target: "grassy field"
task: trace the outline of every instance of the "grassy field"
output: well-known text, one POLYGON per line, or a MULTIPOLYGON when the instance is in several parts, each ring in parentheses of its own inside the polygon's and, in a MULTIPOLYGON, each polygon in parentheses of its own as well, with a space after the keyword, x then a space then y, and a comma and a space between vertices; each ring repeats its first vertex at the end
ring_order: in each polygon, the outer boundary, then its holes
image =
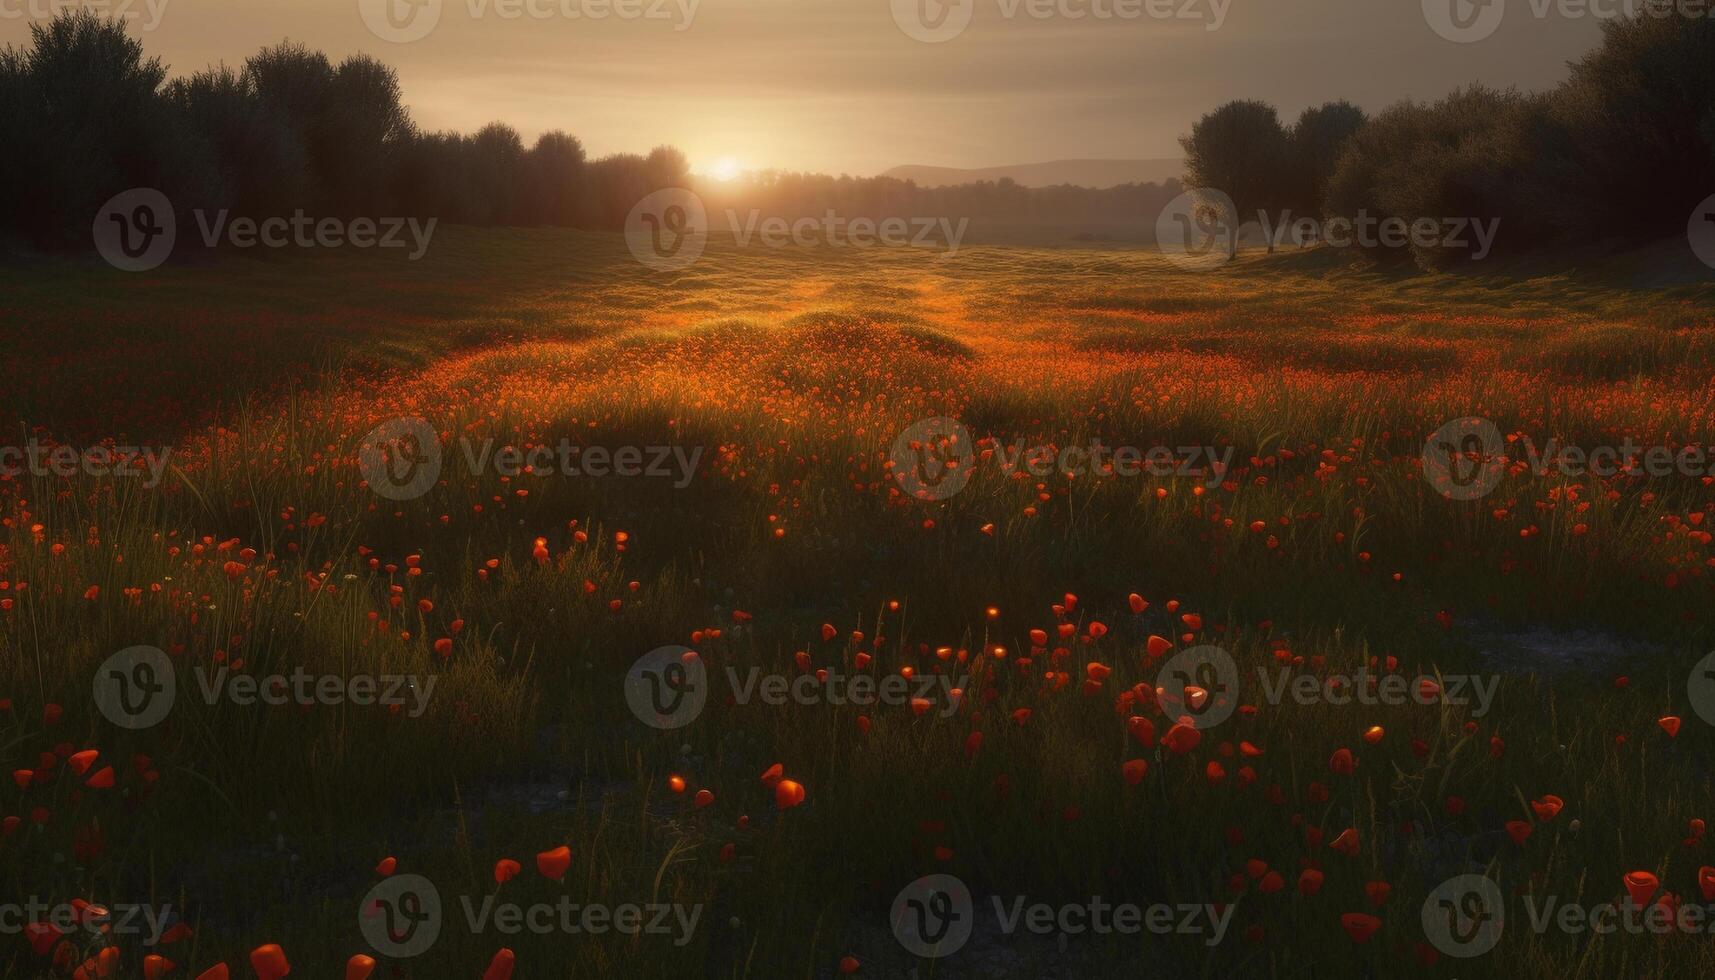
POLYGON ((1711 651, 1714 486, 1706 475, 1570 476, 1511 464, 1481 499, 1449 499, 1423 473, 1425 439, 1453 418, 1488 418, 1509 443, 1689 447, 1715 442, 1715 281, 1652 282, 1638 271, 1477 278, 1382 274, 1312 251, 1188 273, 1149 251, 972 247, 947 260, 917 249, 741 249, 721 242, 683 273, 649 272, 611 235, 443 228, 421 262, 346 252, 187 260, 139 276, 67 260, 0 271, 0 316, 11 366, 0 404, 8 443, 171 447, 163 478, 22 474, 0 482, 0 743, 13 778, 0 857, 5 894, 159 909, 188 925, 152 946, 128 930, 0 938, 6 976, 64 975, 108 945, 112 975, 142 976, 150 953, 192 978, 219 960, 248 977, 252 949, 277 942, 299 977, 338 977, 353 953, 378 957, 380 977, 478 977, 505 946, 520 977, 837 976, 964 976, 1597 977, 1707 974, 1715 965, 1708 935, 1533 930, 1531 908, 1617 901, 1634 871, 1657 876, 1644 901, 1715 904, 1710 722, 1699 715, 1693 666, 1711 651), (1225 923, 1222 934, 1000 933, 993 903, 1091 904, 1197 905, 1225 923), (687 477, 518 475, 469 464, 466 448, 559 444, 677 448, 698 461, 687 477), (198 687, 223 675, 412 676, 422 704, 248 704, 198 687), (1443 954, 1425 933, 1425 898, 1461 873, 1488 875, 1505 894, 1506 926, 1494 951, 1470 960, 1443 954), (953 875, 975 896, 975 936, 951 956, 918 959, 897 938, 889 908, 910 882, 953 875), (502 903, 673 906, 671 934, 473 928, 465 912, 492 895, 502 903), (701 715, 671 731, 644 724, 627 701, 626 677, 639 657, 670 644, 692 648, 712 683, 701 715), (1228 469, 1199 475, 1008 470, 1011 447, 1085 447, 1232 450, 1228 469), (439 481, 412 500, 377 495, 359 460, 366 432, 400 416, 426 419, 443 445, 439 481), (135 731, 114 724, 92 697, 108 657, 138 644, 166 651, 178 694, 164 721, 135 731), (363 896, 406 874, 429 878, 445 911, 432 949, 392 961, 365 939, 363 896), (958 419, 976 440, 968 485, 945 499, 916 499, 894 466, 896 438, 931 418, 958 419), (754 668, 765 674, 931 678, 927 704, 835 704, 824 681, 779 705, 727 689, 754 668), (1366 669, 1382 691, 1439 675, 1449 698, 1348 704, 1366 669), (1173 678, 1182 652, 1214 645, 1231 658, 1239 684, 1173 678), (1315 679, 1309 704, 1257 682, 1281 673, 1315 679), (1492 702, 1451 703, 1455 677, 1492 693, 1492 702))

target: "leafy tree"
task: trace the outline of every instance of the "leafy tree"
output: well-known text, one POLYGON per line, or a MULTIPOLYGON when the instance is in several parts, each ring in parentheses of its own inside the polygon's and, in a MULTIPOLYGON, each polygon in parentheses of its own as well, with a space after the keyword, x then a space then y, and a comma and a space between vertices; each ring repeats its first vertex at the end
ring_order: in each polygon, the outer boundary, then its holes
MULTIPOLYGON (((1289 138, 1273 107, 1259 101, 1233 101, 1202 117, 1180 141, 1185 153, 1185 183, 1189 186, 1222 191, 1233 201, 1240 226, 1258 211, 1277 211, 1290 200, 1291 151, 1289 138)), ((1231 250, 1236 253, 1237 231, 1229 237, 1231 250)), ((1268 248, 1274 250, 1272 236, 1268 248)))
POLYGON ((1302 214, 1318 217, 1323 213, 1328 182, 1348 141, 1368 121, 1364 111, 1352 103, 1341 100, 1306 109, 1300 116, 1290 134, 1296 184, 1293 193, 1295 204, 1302 214))

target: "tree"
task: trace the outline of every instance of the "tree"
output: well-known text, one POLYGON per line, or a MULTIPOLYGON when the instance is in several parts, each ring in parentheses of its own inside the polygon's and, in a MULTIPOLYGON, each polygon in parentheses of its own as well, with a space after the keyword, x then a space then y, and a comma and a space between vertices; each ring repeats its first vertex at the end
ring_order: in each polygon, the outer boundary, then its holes
POLYGON ((111 195, 135 186, 149 186, 168 192, 197 178, 194 162, 183 159, 171 118, 163 111, 157 95, 166 73, 158 58, 144 58, 141 43, 127 36, 122 21, 101 19, 87 9, 31 25, 32 46, 26 53, 8 51, 0 76, 7 93, 0 96, 0 110, 19 124, 5 128, 8 155, 26 176, 12 185, 31 188, 13 218, 28 236, 42 243, 86 242, 96 212, 111 195))
POLYGON ((1324 208, 1327 184, 1348 141, 1368 121, 1364 111, 1352 103, 1343 100, 1305 109, 1290 133, 1295 179, 1294 206, 1307 216, 1322 217, 1324 208))
MULTIPOLYGON (((1233 101, 1202 117, 1180 141, 1185 153, 1186 184, 1192 187, 1222 191, 1232 200, 1236 213, 1235 221, 1242 227, 1246 216, 1256 212, 1278 211, 1290 197, 1291 144, 1274 108, 1260 101, 1233 101)), ((1230 253, 1236 255, 1238 228, 1234 228, 1229 238, 1230 253)), ((1268 246, 1271 253, 1275 245, 1272 234, 1268 246)))
POLYGON ((1682 233, 1687 214, 1715 185, 1715 20, 1680 16, 1659 17, 1647 12, 1602 22, 1603 44, 1571 65, 1571 77, 1553 95, 1539 139, 1560 164, 1544 171, 1545 182, 1532 196, 1568 238, 1619 237, 1641 240, 1682 233))
POLYGON ((391 177, 397 166, 397 156, 410 132, 410 122, 395 71, 371 57, 359 55, 346 59, 332 73, 313 124, 311 148, 329 210, 346 216, 389 209, 392 202, 387 201, 391 177))
POLYGON ((559 131, 541 133, 528 155, 527 166, 530 177, 529 196, 533 203, 531 218, 534 222, 562 226, 575 224, 584 190, 584 149, 576 138, 559 131))
POLYGON ((322 204, 324 168, 341 163, 330 144, 317 138, 335 72, 324 55, 288 41, 256 53, 244 63, 243 76, 256 97, 258 109, 280 128, 281 137, 290 143, 285 152, 288 158, 302 160, 289 201, 281 203, 319 210, 322 204))

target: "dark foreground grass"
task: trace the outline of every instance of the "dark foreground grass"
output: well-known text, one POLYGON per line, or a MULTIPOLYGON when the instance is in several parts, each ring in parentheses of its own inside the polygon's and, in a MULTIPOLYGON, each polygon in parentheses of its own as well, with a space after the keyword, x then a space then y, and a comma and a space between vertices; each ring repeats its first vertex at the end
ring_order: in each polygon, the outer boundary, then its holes
POLYGON ((15 774, 0 853, 7 895, 170 908, 191 936, 77 933, 39 957, 26 935, 0 941, 10 975, 66 973, 110 944, 126 977, 159 954, 188 976, 277 942, 300 977, 338 976, 352 954, 376 955, 386 976, 478 976, 502 946, 516 954, 516 976, 830 976, 849 955, 867 976, 1116 976, 1156 970, 1205 976, 1694 976, 1715 966, 1709 935, 1533 929, 1533 911, 1617 900, 1628 872, 1650 872, 1685 907, 1715 902, 1708 844, 1710 723, 1692 667, 1710 650, 1710 481, 1701 475, 1572 477, 1511 465, 1480 500, 1447 499, 1423 474, 1424 440, 1450 418, 1492 419, 1518 461, 1529 444, 1708 446, 1715 419, 1710 285, 1635 286, 1636 276, 1397 277, 1296 254, 1196 275, 1135 251, 971 248, 948 260, 917 251, 714 249, 685 273, 648 273, 611 236, 445 229, 421 263, 354 255, 209 259, 136 277, 64 262, 5 272, 4 325, 18 364, 1 407, 11 438, 172 446, 164 480, 26 475, 7 480, 0 592, 0 743, 15 774), (676 446, 697 464, 687 477, 503 476, 466 455, 566 440, 583 447, 676 446), (954 955, 918 960, 896 938, 889 907, 911 881, 953 875, 974 894, 976 935, 954 955), (981 444, 968 487, 944 500, 913 499, 890 466, 897 436, 931 417, 958 418, 981 444), (372 426, 403 415, 428 420, 444 447, 440 478, 421 498, 394 501, 366 486, 358 449, 372 426), (1223 473, 1146 476, 1006 468, 1014 446, 1087 447, 1092 444, 1233 452, 1223 473), (174 667, 176 700, 165 721, 135 732, 114 725, 92 700, 99 664, 134 644, 160 648, 174 667), (1465 961, 1434 945, 1421 913, 1433 889, 1460 874, 1488 875, 1505 896, 1506 926, 1494 951, 1465 961), (633 715, 622 684, 637 658, 667 644, 694 648, 712 691, 694 722, 662 731, 633 715), (409 959, 366 939, 358 912, 388 856, 440 896, 440 937, 409 959), (999 927, 1018 903, 1092 903, 1202 907, 1201 931, 1135 935, 999 927), (216 677, 410 677, 399 710, 352 703, 261 705, 201 693, 216 677), (904 704, 838 705, 826 680, 801 703, 738 702, 751 673, 913 678, 904 704), (1187 746, 1181 652, 1213 645, 1232 660, 1234 675, 1189 672, 1231 716, 1187 746), (560 905, 664 907, 660 931, 567 931, 560 905), (1440 676, 1446 700, 1373 704, 1365 672, 1381 692, 1440 676), (552 909, 546 929, 505 932, 484 902, 552 909), (1284 675, 1321 693, 1271 695, 1284 675))

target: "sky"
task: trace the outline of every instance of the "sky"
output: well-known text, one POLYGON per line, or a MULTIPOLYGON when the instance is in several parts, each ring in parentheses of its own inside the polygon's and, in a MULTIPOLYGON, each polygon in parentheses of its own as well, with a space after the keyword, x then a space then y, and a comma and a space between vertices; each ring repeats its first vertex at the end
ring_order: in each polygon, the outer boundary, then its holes
MULTIPOLYGON (((258 48, 290 37, 337 58, 364 51, 396 67, 412 116, 425 128, 472 131, 495 119, 513 125, 530 141, 543 130, 562 129, 579 137, 591 157, 670 144, 683 149, 698 172, 769 168, 869 175, 903 163, 977 168, 1065 159, 1178 157, 1177 139, 1200 114, 1231 98, 1263 98, 1290 120, 1308 105, 1345 97, 1374 112, 1401 98, 1434 99, 1469 81, 1534 90, 1552 87, 1600 36, 1596 19, 1563 11, 1551 0, 1494 0, 1502 17, 1475 27, 1481 40, 1449 41, 1447 7, 1481 13, 1466 0, 957 0, 944 6, 939 0, 86 0, 127 16, 147 49, 181 75, 221 61, 236 65, 258 48)), ((66 0, 0 0, 0 43, 27 42, 29 23, 66 0)))

